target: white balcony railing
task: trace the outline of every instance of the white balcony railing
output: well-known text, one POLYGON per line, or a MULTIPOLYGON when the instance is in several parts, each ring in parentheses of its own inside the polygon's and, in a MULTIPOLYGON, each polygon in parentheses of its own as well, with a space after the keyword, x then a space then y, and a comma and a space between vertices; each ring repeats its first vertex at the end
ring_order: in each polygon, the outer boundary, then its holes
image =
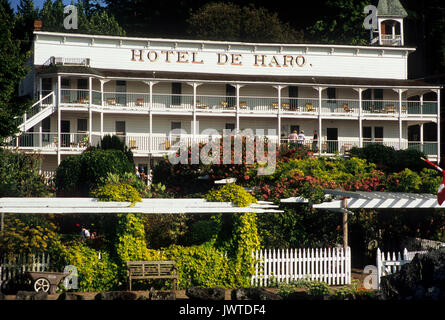
MULTIPOLYGON (((240 96, 238 99, 234 96, 202 95, 196 95, 196 110, 203 113, 220 112, 234 113, 238 109, 240 113, 263 114, 276 114, 281 104, 281 114, 301 114, 316 115, 319 111, 319 98, 302 98, 282 97, 279 105, 277 97, 240 96), (239 100, 239 108, 236 107, 239 100)), ((94 106, 102 106, 107 109, 142 110, 148 110, 151 106, 153 111, 182 112, 191 112, 194 108, 194 96, 183 94, 174 95, 170 94, 153 94, 151 98, 149 93, 103 92, 91 90, 92 97, 91 102, 94 106)), ((358 99, 325 99, 321 99, 321 114, 331 115, 356 116, 360 113, 360 103, 358 99)), ((383 117, 397 117, 399 113, 399 100, 362 100, 362 114, 383 117)), ((432 116, 437 115, 437 101, 412 101, 402 100, 401 105, 401 115, 406 116, 432 116)), ((88 106, 90 102, 90 91, 86 89, 61 89, 61 104, 67 106, 88 106)))
MULTIPOLYGON (((176 135, 157 133, 151 135, 147 134, 133 134, 129 133, 121 136, 127 147, 131 149, 134 153, 141 153, 145 154, 149 152, 166 152, 177 149, 180 144, 189 147, 194 143, 206 143, 216 138, 221 138, 221 136, 196 135, 194 136, 190 134, 176 135)), ((7 139, 7 146, 27 150, 57 151, 58 146, 58 133, 32 133, 26 132, 16 137, 7 139)), ((89 141, 87 133, 61 133, 60 136, 61 141, 60 146, 62 151, 81 151, 91 144, 95 146, 99 144, 101 139, 101 135, 97 133, 93 133, 89 141)), ((423 141, 425 142, 402 140, 401 144, 397 139, 383 139, 371 141, 364 139, 363 146, 372 143, 380 143, 386 146, 392 147, 397 150, 402 149, 415 149, 423 152, 427 155, 437 155, 437 142, 423 141)), ((344 139, 340 138, 336 140, 321 139, 321 154, 342 154, 347 153, 352 147, 359 147, 360 143, 358 139, 344 139)), ((304 140, 303 145, 314 153, 319 153, 319 148, 318 141, 308 137, 304 140)), ((288 139, 281 139, 281 147, 287 148, 298 145, 298 141, 291 141, 288 139)), ((268 139, 277 142, 277 136, 267 136, 268 139)), ((103 133, 112 135, 116 133, 103 133)))

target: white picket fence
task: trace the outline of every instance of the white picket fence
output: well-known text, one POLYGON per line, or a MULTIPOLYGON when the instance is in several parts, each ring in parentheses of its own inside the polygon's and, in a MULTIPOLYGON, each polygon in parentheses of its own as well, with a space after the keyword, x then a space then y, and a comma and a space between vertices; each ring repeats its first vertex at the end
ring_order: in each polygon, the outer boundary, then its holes
POLYGON ((350 247, 344 248, 324 248, 292 249, 268 249, 255 251, 252 256, 257 262, 255 265, 255 273, 251 280, 251 286, 266 286, 276 281, 289 283, 292 280, 306 279, 326 282, 328 285, 342 285, 351 283, 351 256, 350 247))
POLYGON ((380 289, 381 277, 394 273, 400 270, 403 265, 410 262, 417 253, 422 254, 428 251, 409 251, 405 248, 402 255, 401 252, 387 252, 386 254, 378 248, 377 251, 376 263, 377 265, 377 287, 380 289))
POLYGON ((35 254, 27 255, 23 254, 15 255, 11 256, 5 255, 0 256, 0 285, 5 281, 24 277, 25 272, 30 271, 48 271, 50 264, 50 255, 43 253, 39 254, 35 254))

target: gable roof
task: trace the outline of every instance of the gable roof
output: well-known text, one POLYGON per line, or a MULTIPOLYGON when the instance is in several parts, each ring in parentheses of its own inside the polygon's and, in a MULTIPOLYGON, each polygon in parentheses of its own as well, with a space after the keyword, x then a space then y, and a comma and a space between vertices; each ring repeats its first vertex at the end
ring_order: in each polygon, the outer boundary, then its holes
POLYGON ((378 8, 378 16, 383 17, 399 17, 404 18, 408 16, 407 12, 406 11, 402 5, 399 0, 379 0, 377 10, 378 8))

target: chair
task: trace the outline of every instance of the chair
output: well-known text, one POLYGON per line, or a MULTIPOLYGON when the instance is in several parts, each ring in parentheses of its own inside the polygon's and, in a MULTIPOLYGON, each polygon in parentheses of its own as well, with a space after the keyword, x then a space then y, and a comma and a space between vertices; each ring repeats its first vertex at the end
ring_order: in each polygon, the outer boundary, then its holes
POLYGON ((278 108, 278 103, 277 102, 273 102, 272 104, 273 108, 277 108, 276 109, 278 108))
POLYGON ((310 103, 306 103, 306 110, 309 112, 314 112, 315 110, 314 106, 310 103))
POLYGON ((136 104, 136 106, 143 106, 144 104, 144 99, 137 99, 136 104))
POLYGON ((352 144, 345 144, 344 143, 343 148, 344 153, 345 153, 349 152, 352 148, 352 144))
POLYGON ((402 113, 407 113, 407 109, 406 105, 402 105, 402 113))
POLYGON ((351 112, 353 111, 349 108, 348 104, 344 104, 344 111, 348 113, 351 112))
POLYGON ((247 109, 247 105, 246 101, 240 101, 239 106, 241 109, 247 109))
POLYGON ((227 107, 228 106, 228 102, 226 101, 221 101, 220 105, 223 107, 227 107))
POLYGON ((282 108, 286 110, 290 110, 290 104, 288 103, 283 103, 282 106, 282 108))
POLYGON ((116 99, 114 98, 108 98, 106 101, 108 105, 116 105, 116 99))
POLYGON ((129 145, 130 149, 138 149, 137 145, 136 144, 136 140, 129 140, 129 145))
POLYGON ((329 143, 325 142, 323 143, 322 144, 322 151, 323 153, 327 153, 329 148, 328 149, 328 144, 329 143))
POLYGON ((386 105, 385 108, 386 113, 394 113, 395 111, 395 107, 392 105, 386 105))
POLYGON ((165 144, 165 149, 168 150, 170 149, 171 145, 169 140, 166 140, 164 144, 165 144))

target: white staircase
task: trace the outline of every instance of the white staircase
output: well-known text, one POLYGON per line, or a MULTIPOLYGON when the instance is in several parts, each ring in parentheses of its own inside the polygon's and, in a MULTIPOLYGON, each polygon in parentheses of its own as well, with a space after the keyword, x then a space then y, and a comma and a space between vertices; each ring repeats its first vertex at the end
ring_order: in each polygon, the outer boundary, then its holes
POLYGON ((53 113, 56 109, 54 96, 54 92, 50 93, 32 105, 30 110, 23 116, 22 123, 18 127, 20 131, 24 132, 34 126, 47 117, 53 113))

